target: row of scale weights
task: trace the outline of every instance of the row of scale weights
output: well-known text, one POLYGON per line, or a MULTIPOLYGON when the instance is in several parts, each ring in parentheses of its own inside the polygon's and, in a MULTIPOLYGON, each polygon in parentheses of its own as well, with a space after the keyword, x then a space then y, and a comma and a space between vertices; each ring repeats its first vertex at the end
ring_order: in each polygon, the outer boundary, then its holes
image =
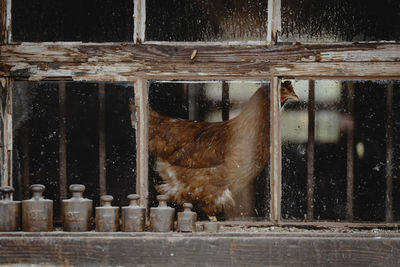
MULTIPOLYGON (((39 184, 35 184, 30 186, 33 198, 22 201, 22 231, 29 232, 53 231, 53 201, 42 197, 46 186, 39 184)), ((73 184, 68 188, 72 194, 71 199, 62 200, 63 231, 80 232, 89 231, 91 227, 93 205, 93 201, 82 196, 86 186, 79 184, 73 184)), ((0 232, 19 231, 21 220, 21 201, 13 201, 11 196, 14 190, 11 186, 0 187, 0 232)), ((138 204, 140 196, 136 194, 131 194, 127 196, 130 201, 129 206, 122 207, 121 226, 121 230, 127 232, 140 232, 145 231, 145 215, 146 209, 138 204)), ((113 198, 111 195, 103 195, 101 198, 101 207, 96 207, 95 230, 99 232, 113 232, 118 231, 120 222, 119 213, 119 208, 111 205, 113 198)), ((157 195, 159 206, 150 208, 150 231, 155 232, 169 232, 174 230, 175 209, 167 206, 168 197, 165 195, 157 195)), ((196 213, 191 211, 192 203, 184 203, 184 212, 178 212, 177 225, 176 230, 180 232, 192 232, 196 231, 196 221, 197 217, 196 213)))

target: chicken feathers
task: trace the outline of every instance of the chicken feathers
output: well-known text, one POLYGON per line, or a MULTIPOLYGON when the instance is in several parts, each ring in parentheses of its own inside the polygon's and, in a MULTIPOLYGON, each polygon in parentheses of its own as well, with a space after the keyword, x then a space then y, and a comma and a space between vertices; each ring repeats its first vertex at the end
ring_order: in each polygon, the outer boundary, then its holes
MULTIPOLYGON (((191 202, 196 204, 209 215, 218 213, 228 206, 234 205, 233 194, 249 183, 265 168, 269 161, 269 148, 270 112, 269 87, 260 87, 250 99, 238 116, 230 120, 222 122, 198 122, 162 116, 150 108, 149 117, 149 154, 156 158, 156 169, 164 183, 157 187, 158 192, 169 196, 170 200, 177 203, 191 202)), ((289 98, 298 99, 290 82, 286 81, 281 88, 281 100, 282 104, 289 98)))

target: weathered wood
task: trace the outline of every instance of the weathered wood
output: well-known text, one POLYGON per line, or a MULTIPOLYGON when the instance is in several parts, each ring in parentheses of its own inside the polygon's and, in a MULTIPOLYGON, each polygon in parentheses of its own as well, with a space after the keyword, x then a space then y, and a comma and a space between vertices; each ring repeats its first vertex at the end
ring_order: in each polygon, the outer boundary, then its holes
POLYGON ((109 44, 98 44, 84 45, 76 43, 61 44, 37 43, 24 43, 20 45, 8 45, 0 47, 0 75, 18 77, 24 77, 36 80, 44 79, 48 77, 72 77, 76 80, 129 80, 129 77, 142 77, 148 79, 174 79, 178 78, 193 79, 242 79, 263 78, 273 76, 308 77, 326 78, 330 77, 359 78, 371 78, 378 77, 388 79, 398 79, 400 63, 400 44, 346 44, 324 45, 290 45, 266 46, 188 46, 109 44), (198 50, 196 56, 192 61, 191 56, 194 49, 198 50))
POLYGON ((148 209, 149 182, 148 181, 148 84, 147 80, 140 79, 135 82, 134 87, 134 92, 136 111, 136 117, 138 121, 136 131, 136 147, 137 145, 136 154, 136 193, 140 195, 140 204, 148 209))
POLYGON ((315 201, 314 197, 315 181, 314 173, 315 169, 314 170, 315 142, 315 116, 316 110, 315 99, 315 80, 309 80, 309 87, 308 110, 308 131, 307 154, 307 219, 310 221, 314 220, 314 205, 315 201))
POLYGON ((15 233, 0 235, 0 264, 44 264, 74 266, 130 266, 135 265, 158 266, 181 266, 190 265, 213 266, 358 266, 400 266, 400 234, 387 235, 383 234, 347 234, 339 233, 333 234, 297 233, 260 233, 252 234, 244 233, 208 234, 182 234, 144 233, 115 233, 111 234, 89 233, 60 233, 23 234, 15 233))
POLYGON ((0 44, 6 44, 10 43, 11 39, 11 10, 12 0, 0 0, 0 44))
POLYGON ((276 77, 271 78, 270 93, 271 111, 270 126, 270 192, 271 196, 270 201, 270 219, 272 223, 278 224, 281 219, 281 160, 281 123, 280 100, 280 80, 276 77))
POLYGON ((393 107, 393 84, 394 83, 390 82, 387 87, 386 106, 386 183, 385 206, 385 217, 387 223, 393 221, 393 123, 392 119, 393 119, 392 113, 393 107))
POLYGON ((267 39, 267 43, 271 44, 276 42, 278 38, 277 37, 278 32, 281 31, 281 1, 279 0, 269 0, 268 3, 268 21, 267 28, 268 32, 267 39))
POLYGON ((134 31, 133 42, 138 44, 143 42, 145 39, 145 28, 146 22, 145 24, 146 14, 146 4, 145 6, 146 1, 144 0, 134 0, 134 31))
POLYGON ((348 92, 348 103, 347 112, 349 123, 347 126, 347 131, 346 152, 346 211, 346 219, 351 222, 353 219, 354 194, 354 83, 350 81, 347 82, 348 92))
POLYGON ((60 111, 59 118, 59 190, 60 196, 59 194, 60 200, 67 199, 67 149, 66 144, 67 140, 66 133, 66 110, 67 106, 66 103, 66 86, 65 82, 61 81, 58 85, 59 101, 59 113, 60 111))
POLYGON ((98 115, 99 129, 99 177, 100 195, 107 195, 106 166, 106 148, 105 125, 105 85, 103 81, 98 84, 98 103, 99 111, 98 115))
POLYGON ((0 149, 1 147, 0 156, 0 172, 1 186, 12 185, 12 153, 13 145, 12 122, 12 95, 13 81, 9 78, 0 78, 0 149))

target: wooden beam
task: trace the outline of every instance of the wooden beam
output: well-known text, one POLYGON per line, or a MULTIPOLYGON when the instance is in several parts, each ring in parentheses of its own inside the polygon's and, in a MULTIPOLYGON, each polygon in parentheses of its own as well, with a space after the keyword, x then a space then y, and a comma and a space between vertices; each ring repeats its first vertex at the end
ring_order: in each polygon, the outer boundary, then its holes
POLYGON ((12 0, 0 0, 0 44, 7 44, 11 42, 11 10, 12 0))
POLYGON ((367 79, 376 77, 388 79, 398 79, 400 63, 400 44, 305 45, 259 46, 179 46, 157 45, 97 44, 85 45, 74 43, 59 44, 33 43, 25 43, 21 45, 12 45, 0 46, 0 75, 27 78, 34 80, 39 80, 54 77, 71 77, 75 80, 129 80, 129 77, 142 77, 148 79, 162 79, 166 80, 179 78, 186 79, 220 79, 224 80, 235 79, 262 79, 269 75, 277 76, 329 78, 362 78, 367 79), (191 61, 193 49, 197 49, 196 57, 191 61))
POLYGON ((391 234, 361 233, 357 234, 341 233, 233 233, 208 234, 156 233, 110 233, 106 235, 101 233, 53 233, 0 233, 0 265, 50 265, 97 266, 101 265, 112 266, 129 266, 133 265, 154 266, 178 266, 193 265, 216 266, 229 266, 233 265, 242 266, 398 266, 400 259, 400 235, 395 233, 391 234))
POLYGON ((280 89, 280 80, 276 77, 271 77, 270 94, 271 111, 270 119, 270 186, 270 192, 271 196, 270 201, 270 218, 271 222, 275 224, 279 224, 281 217, 281 149, 281 132, 280 89))
POLYGON ((354 83, 350 81, 347 82, 348 94, 348 105, 347 110, 348 116, 350 123, 347 128, 347 134, 346 155, 346 185, 347 183, 346 190, 346 220, 350 222, 353 220, 354 191, 354 83))
POLYGON ((315 171, 314 164, 315 148, 314 150, 315 144, 315 115, 316 111, 315 98, 315 80, 309 80, 309 86, 308 109, 308 131, 307 154, 307 221, 314 221, 314 209, 315 199, 314 195, 315 183, 315 171))
POLYGON ((386 222, 393 222, 393 120, 392 112, 393 108, 393 82, 390 82, 387 87, 386 106, 386 179, 385 208, 385 216, 386 222))
POLYGON ((98 84, 98 103, 99 111, 98 115, 99 129, 99 177, 100 195, 107 195, 106 167, 106 148, 105 125, 105 85, 103 81, 98 84))
POLYGON ((1 186, 13 185, 12 176, 12 159, 13 143, 12 110, 12 101, 13 81, 9 78, 0 78, 0 149, 1 147, 0 156, 0 172, 1 186))
POLYGON ((66 107, 67 109, 66 100, 66 86, 65 82, 61 81, 58 83, 59 103, 59 134, 59 190, 60 196, 59 194, 60 200, 67 199, 67 151, 66 144, 67 140, 66 135, 66 107))
POLYGON ((147 80, 139 79, 134 83, 134 92, 136 111, 137 124, 136 135, 136 147, 137 145, 136 154, 136 193, 140 195, 140 204, 148 209, 149 186, 148 177, 148 84, 147 80))
POLYGON ((134 32, 133 41, 135 44, 139 44, 144 42, 145 38, 145 34, 146 16, 146 4, 145 6, 146 1, 144 0, 134 0, 134 16, 133 14, 134 20, 134 32))
POLYGON ((268 18, 267 31, 268 29, 267 42, 269 44, 276 43, 278 38, 278 32, 281 31, 281 0, 268 0, 268 18))

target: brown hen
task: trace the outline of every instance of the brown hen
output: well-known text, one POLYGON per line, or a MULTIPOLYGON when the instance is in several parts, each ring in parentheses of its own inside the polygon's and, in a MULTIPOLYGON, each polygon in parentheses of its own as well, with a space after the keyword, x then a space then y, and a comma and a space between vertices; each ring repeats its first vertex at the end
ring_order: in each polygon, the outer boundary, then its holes
MULTIPOLYGON (((229 205, 234 205, 233 194, 252 181, 265 168, 269 161, 270 111, 269 87, 260 87, 250 99, 238 116, 230 120, 222 122, 198 122, 162 116, 150 108, 149 125, 149 149, 150 155, 156 157, 156 168, 164 183, 157 187, 159 193, 168 195, 171 201, 181 204, 185 202, 195 203, 210 216, 220 212, 229 205)), ((281 104, 290 99, 298 99, 290 82, 286 81, 281 86, 281 104)))

